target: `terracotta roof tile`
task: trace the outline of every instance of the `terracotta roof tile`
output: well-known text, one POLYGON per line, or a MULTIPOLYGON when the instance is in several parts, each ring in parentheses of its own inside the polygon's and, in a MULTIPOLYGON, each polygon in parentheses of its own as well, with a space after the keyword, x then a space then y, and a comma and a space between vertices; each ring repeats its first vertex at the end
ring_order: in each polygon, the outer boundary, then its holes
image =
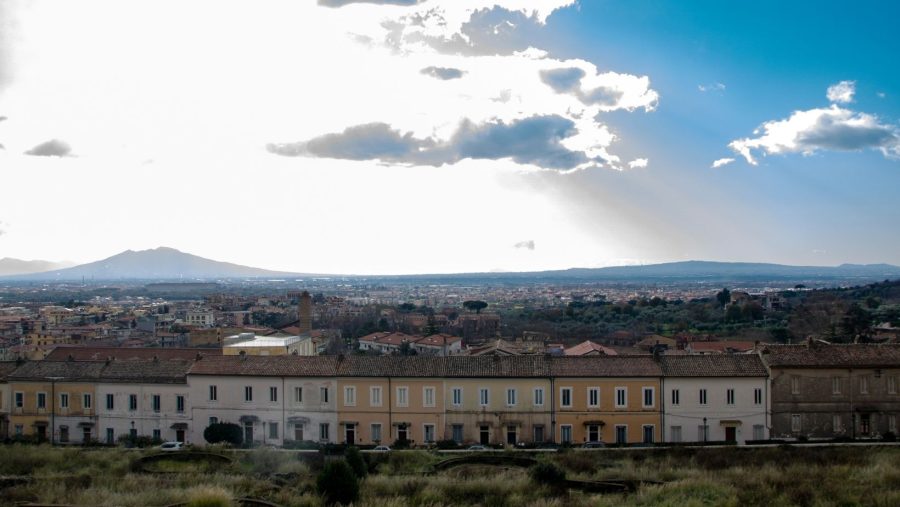
POLYGON ((44 359, 55 361, 65 361, 70 357, 77 361, 104 361, 110 358, 117 360, 150 359, 157 358, 161 360, 172 359, 181 359, 190 360, 195 359, 197 354, 205 356, 222 355, 221 349, 215 348, 206 349, 190 348, 167 348, 156 347, 150 348, 140 347, 136 348, 124 347, 92 347, 70 346, 58 346, 44 359))
POLYGON ((835 366, 844 367, 848 366, 863 367, 900 367, 900 344, 826 344, 817 341, 811 344, 785 345, 767 345, 763 351, 763 360, 772 367, 830 367, 835 366))
POLYGON ((104 362, 53 361, 52 361, 43 360, 39 361, 29 361, 22 364, 13 372, 8 375, 8 381, 47 381, 49 377, 59 377, 63 380, 69 382, 89 381, 94 382, 100 378, 102 371, 105 366, 104 362))
POLYGON ((311 376, 315 377, 334 376, 336 369, 337 356, 296 356, 292 355, 274 356, 230 356, 219 356, 205 357, 195 362, 188 373, 194 375, 234 375, 257 376, 311 376))
POLYGON ((659 364, 649 355, 628 356, 621 355, 617 356, 592 356, 570 357, 558 357, 550 358, 551 364, 550 373, 556 377, 640 377, 651 376, 656 377, 661 376, 661 370, 659 364))
POLYGON ((716 354, 714 355, 688 355, 662 356, 660 360, 661 367, 664 375, 674 377, 767 377, 767 370, 757 354, 716 354))

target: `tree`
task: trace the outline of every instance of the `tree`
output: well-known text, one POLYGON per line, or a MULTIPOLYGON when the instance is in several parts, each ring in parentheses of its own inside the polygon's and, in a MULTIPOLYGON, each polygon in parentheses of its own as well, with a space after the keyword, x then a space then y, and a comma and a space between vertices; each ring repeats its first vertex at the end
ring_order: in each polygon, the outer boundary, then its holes
POLYGON ((357 500, 359 493, 359 485, 357 477, 350 465, 344 459, 327 463, 320 474, 318 475, 316 483, 319 494, 324 496, 327 504, 334 504, 339 503, 344 505, 348 505, 357 500))
POLYGON ((403 303, 398 306, 398 310, 402 313, 409 313, 415 310, 416 308, 415 304, 409 303, 403 303))
POLYGON ((729 290, 726 288, 721 289, 723 290, 716 294, 716 299, 719 303, 719 305, 723 307, 729 303, 731 299, 731 295, 729 290))
POLYGON ((364 478, 368 472, 368 468, 364 459, 358 447, 352 446, 348 446, 345 452, 346 461, 356 476, 360 479, 364 478))
POLYGON ((470 311, 474 311, 478 314, 480 314, 480 311, 488 306, 488 303, 478 300, 469 300, 463 302, 463 307, 470 311))
POLYGON ((229 443, 235 446, 241 445, 243 441, 243 433, 242 429, 238 424, 223 422, 209 425, 204 431, 204 439, 209 443, 213 444, 223 442, 229 443))

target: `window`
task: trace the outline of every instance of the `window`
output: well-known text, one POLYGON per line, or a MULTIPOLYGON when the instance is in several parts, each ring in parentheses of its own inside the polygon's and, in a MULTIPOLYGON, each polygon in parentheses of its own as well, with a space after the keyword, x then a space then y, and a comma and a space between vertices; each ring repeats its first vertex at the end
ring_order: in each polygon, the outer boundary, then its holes
POLYGON ((160 395, 156 394, 155 394, 151 396, 151 401, 152 409, 153 411, 158 413, 161 409, 161 399, 160 395))
POLYGON ((379 386, 371 386, 370 389, 370 405, 374 407, 378 407, 382 406, 382 388, 379 386))
POLYGON ((92 395, 88 393, 84 393, 82 397, 82 408, 86 410, 90 410, 92 407, 92 395))
POLYGON ((320 440, 324 441, 328 441, 329 439, 329 424, 327 423, 320 423, 319 428, 320 432, 319 436, 320 440))
POLYGON ((458 444, 463 441, 463 424, 454 424, 451 428, 452 440, 458 444))
POLYGON ((435 407, 436 402, 435 401, 435 387, 423 387, 423 405, 426 407, 435 407))
POLYGON ((642 407, 647 408, 653 407, 655 402, 654 398, 654 394, 655 390, 651 387, 642 387, 643 403, 642 407))
POLYGON ((184 413, 185 409, 185 397, 182 395, 177 395, 176 398, 176 412, 180 413, 184 413))
POLYGON ((252 386, 245 386, 244 393, 244 401, 247 402, 251 402, 253 399, 253 390, 252 386))
POLYGON ((765 440, 765 429, 764 425, 757 424, 753 426, 753 440, 765 440))
POLYGON ((544 388, 535 388, 533 394, 533 401, 535 406, 544 406, 544 388))
POLYGON ((868 394, 868 377, 866 376, 862 376, 860 377, 859 378, 859 390, 860 394, 868 394))
POLYGON ((462 388, 456 387, 452 389, 452 404, 455 406, 462 406, 462 395, 463 393, 462 388))
POLYGON ((69 408, 69 397, 68 393, 61 393, 60 396, 60 407, 61 409, 65 409, 69 408))
POLYGON ((479 391, 479 402, 480 406, 487 406, 489 403, 489 390, 486 388, 481 388, 479 391))
POLYGON ((840 415, 838 414, 834 414, 832 420, 833 432, 837 433, 841 431, 842 429, 842 420, 840 415))
POLYGON ((839 377, 833 377, 832 380, 832 394, 836 395, 841 394, 841 378, 839 377))
POLYGON ((276 422, 269 422, 268 429, 269 429, 269 433, 268 438, 273 439, 278 439, 279 437, 279 424, 276 422))
POLYGON ((801 418, 800 414, 791 414, 791 432, 797 432, 801 431, 801 418))
POLYGON ((407 407, 409 402, 408 397, 408 387, 397 387, 397 407, 407 407))
POLYGON ((646 444, 651 444, 655 442, 655 425, 642 425, 642 442, 646 444))
POLYGON ((734 389, 727 389, 726 392, 726 404, 729 405, 734 405, 735 403, 735 394, 734 389))
POLYGON ((560 439, 562 444, 567 444, 572 442, 572 425, 560 425, 560 439))
POLYGON ((67 425, 63 425, 59 427, 59 440, 62 442, 69 442, 69 429, 67 425))
POLYGON ((618 444, 627 444, 627 425, 615 425, 615 442, 618 444))
POLYGON ((37 409, 42 410, 42 409, 46 409, 46 397, 47 397, 46 393, 40 392, 38 394, 37 392, 36 403, 37 409))
POLYGON ((623 387, 615 387, 615 404, 616 408, 623 408, 627 406, 627 388, 623 387))
POLYGON ((218 418, 214 416, 208 418, 208 425, 218 424, 218 418))
POLYGON ((677 389, 673 389, 671 392, 671 404, 674 405, 679 405, 680 403, 680 391, 677 389))
POLYGON ((371 426, 371 440, 374 442, 380 442, 382 438, 382 425, 379 423, 372 423, 371 426))
POLYGON ((602 440, 601 439, 600 426, 596 424, 587 425, 587 441, 593 442, 602 440))
POLYGON ((682 426, 671 426, 670 431, 670 442, 677 443, 682 441, 682 426))
POLYGON ((209 388, 209 401, 217 401, 217 386, 215 385, 210 385, 209 388))
POLYGON ((107 428, 106 431, 106 443, 109 444, 114 444, 115 442, 115 433, 113 428, 107 428))
POLYGON ((506 390, 506 406, 515 406, 517 403, 517 393, 516 389, 510 388, 506 390))
POLYGON ((329 402, 329 391, 328 387, 321 387, 320 390, 320 399, 321 403, 325 404, 329 402))
POLYGON ((545 441, 544 432, 544 425, 534 425, 533 430, 534 442, 539 443, 545 441))
POLYGON ((588 401, 588 407, 599 407, 600 389, 596 387, 591 387, 587 389, 588 401))
POLYGON ((887 379, 887 392, 890 394, 897 394, 897 376, 888 376, 887 379))
POLYGON ((700 389, 699 392, 699 404, 702 405, 706 405, 707 403, 707 390, 705 389, 700 389))
POLYGON ((560 389, 560 407, 572 407, 572 388, 568 387, 564 387, 560 389))
POLYGON ((295 387, 294 390, 294 399, 295 403, 300 404, 304 403, 303 402, 303 388, 301 387, 295 387))
POLYGON ((435 425, 431 424, 426 424, 423 426, 424 434, 424 440, 427 444, 435 441, 435 425))
POLYGON ((761 388, 755 388, 754 391, 754 404, 757 405, 761 405, 763 401, 763 392, 761 388))
POLYGON ((800 394, 800 377, 798 376, 792 376, 791 379, 791 394, 800 394))
POLYGON ((23 436, 24 432, 24 425, 18 424, 16 424, 14 430, 15 435, 18 436, 23 436))
POLYGON ((24 406, 24 393, 22 392, 15 392, 14 399, 15 397, 15 408, 22 409, 24 406))
POLYGON ((895 414, 889 414, 888 417, 888 431, 893 433, 896 434, 897 432, 897 418, 895 414))
POLYGON ((356 391, 355 386, 345 386, 344 391, 344 406, 356 406, 356 391))
POLYGON ((269 390, 269 394, 270 402, 277 402, 278 400, 278 388, 274 386, 270 386, 269 390))
POLYGON ((106 409, 109 410, 114 410, 114 394, 106 394, 106 409))
POLYGON ((155 440, 161 440, 161 430, 159 429, 153 429, 152 432, 152 438, 155 440))
POLYGON ((137 395, 133 394, 132 394, 130 395, 129 396, 129 410, 132 411, 136 411, 138 407, 138 402, 137 395))
POLYGON ((707 442, 709 438, 709 425, 698 425, 698 441, 707 442))

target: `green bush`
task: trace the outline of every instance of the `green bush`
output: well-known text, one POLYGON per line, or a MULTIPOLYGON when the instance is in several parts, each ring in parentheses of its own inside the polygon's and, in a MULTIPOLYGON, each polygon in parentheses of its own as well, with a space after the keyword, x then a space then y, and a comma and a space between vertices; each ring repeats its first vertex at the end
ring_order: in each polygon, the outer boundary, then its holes
POLYGON ((359 479, 364 478, 368 472, 368 467, 359 449, 355 446, 351 446, 346 449, 345 454, 346 460, 348 464, 359 479))
POLYGON ((243 441, 243 430, 239 425, 232 423, 222 422, 209 425, 204 431, 203 437, 208 443, 213 444, 224 442, 229 443, 235 446, 240 446, 243 441))
POLYGON ((357 477, 350 465, 344 460, 337 460, 327 463, 317 478, 317 490, 324 498, 326 503, 330 505, 338 503, 346 505, 351 503, 357 500, 359 495, 359 485, 357 477))
POLYGON ((446 440, 440 440, 435 443, 438 449, 442 450, 459 449, 461 446, 455 441, 451 439, 446 440))

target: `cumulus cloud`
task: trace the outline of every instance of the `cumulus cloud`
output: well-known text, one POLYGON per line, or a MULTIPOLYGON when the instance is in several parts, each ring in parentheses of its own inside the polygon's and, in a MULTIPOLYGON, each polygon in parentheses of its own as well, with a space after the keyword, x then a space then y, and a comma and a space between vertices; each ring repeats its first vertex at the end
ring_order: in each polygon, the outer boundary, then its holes
POLYGON ((819 150, 852 151, 867 149, 877 149, 888 157, 900 157, 900 129, 893 125, 881 123, 877 117, 869 114, 857 112, 833 105, 828 108, 821 108, 804 111, 796 111, 788 119, 766 122, 754 132, 758 137, 739 139, 731 142, 728 146, 741 155, 752 165, 758 164, 753 151, 758 150, 766 154, 798 153, 811 154, 819 150))
POLYGON ((584 104, 598 106, 601 111, 609 111, 619 109, 633 110, 641 107, 648 111, 654 110, 659 98, 658 93, 650 88, 650 82, 648 76, 637 76, 612 72, 596 73, 593 66, 584 62, 585 66, 589 67, 590 72, 581 67, 566 67, 542 70, 539 74, 542 81, 558 93, 568 93, 574 96, 584 104))
POLYGON ((445 164, 453 164, 464 159, 485 159, 490 160, 509 159, 520 164, 527 164, 550 169, 568 170, 602 164, 602 159, 588 156, 584 151, 570 149, 562 142, 578 133, 574 121, 558 115, 528 117, 508 122, 497 120, 477 124, 464 119, 449 139, 441 141, 430 138, 416 138, 412 132, 403 133, 383 123, 373 123, 351 127, 340 133, 334 133, 295 143, 269 144, 266 148, 272 153, 284 156, 302 156, 358 160, 378 160, 390 163, 439 166, 445 164))
POLYGON ((715 83, 703 85, 705 84, 698 85, 698 90, 701 92, 723 92, 726 88, 725 84, 718 82, 713 82, 715 83))
POLYGON ((855 81, 845 80, 828 87, 826 95, 829 101, 836 103, 849 103, 853 101, 853 97, 855 93, 855 81))
POLYGON ((721 158, 716 160, 712 163, 711 168, 718 168, 732 163, 736 160, 733 158, 721 158))
POLYGON ((63 157, 68 156, 71 152, 71 147, 64 141, 56 139, 52 139, 36 146, 25 152, 26 155, 39 156, 44 156, 63 157))
POLYGON ((368 4, 391 5, 409 6, 419 3, 424 0, 318 0, 318 5, 328 7, 336 8, 351 4, 356 4, 363 3, 368 4))
POLYGON ((535 244, 534 240, 526 240, 528 241, 523 241, 519 242, 514 245, 514 248, 518 249, 525 248, 532 251, 535 249, 535 244))
POLYGON ((423 74, 442 80, 449 80, 461 78, 464 73, 462 70, 456 68, 429 66, 419 71, 423 74))
POLYGON ((644 158, 639 158, 634 160, 633 160, 628 163, 629 168, 643 168, 647 167, 648 163, 648 159, 644 158))

